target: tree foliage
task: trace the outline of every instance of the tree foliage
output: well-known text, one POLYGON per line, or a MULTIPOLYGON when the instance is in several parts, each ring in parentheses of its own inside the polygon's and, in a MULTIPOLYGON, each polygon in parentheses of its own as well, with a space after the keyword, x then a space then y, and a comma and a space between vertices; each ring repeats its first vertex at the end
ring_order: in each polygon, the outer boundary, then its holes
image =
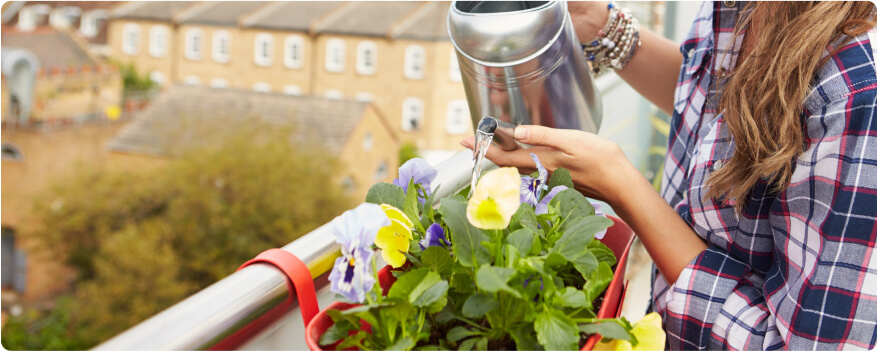
POLYGON ((71 344, 61 346, 28 342, 39 334, 20 335, 28 321, 15 321, 3 328, 3 345, 27 349, 91 347, 234 272, 239 265, 266 249, 282 246, 323 224, 350 207, 351 200, 343 195, 336 176, 338 163, 333 157, 308 144, 289 142, 289 131, 283 128, 270 132, 234 128, 237 133, 185 152, 161 166, 147 169, 118 171, 98 170, 82 171, 60 182, 45 195, 35 210, 42 224, 30 234, 38 238, 45 248, 67 258, 67 263, 79 271, 71 303, 62 306, 66 324, 62 331, 71 344))

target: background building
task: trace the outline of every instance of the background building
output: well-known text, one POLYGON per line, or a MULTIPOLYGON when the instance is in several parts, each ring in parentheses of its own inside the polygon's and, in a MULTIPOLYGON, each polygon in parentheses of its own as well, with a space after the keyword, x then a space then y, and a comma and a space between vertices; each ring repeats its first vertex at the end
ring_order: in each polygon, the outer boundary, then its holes
POLYGON ((176 84, 209 86, 217 89, 232 88, 292 95, 309 95, 370 102, 387 120, 400 141, 413 143, 421 149, 422 156, 435 163, 442 160, 458 147, 459 140, 471 133, 472 129, 455 55, 447 33, 446 21, 449 2, 240 2, 132 2, 115 9, 109 29, 110 55, 121 62, 130 63, 162 86, 176 84))

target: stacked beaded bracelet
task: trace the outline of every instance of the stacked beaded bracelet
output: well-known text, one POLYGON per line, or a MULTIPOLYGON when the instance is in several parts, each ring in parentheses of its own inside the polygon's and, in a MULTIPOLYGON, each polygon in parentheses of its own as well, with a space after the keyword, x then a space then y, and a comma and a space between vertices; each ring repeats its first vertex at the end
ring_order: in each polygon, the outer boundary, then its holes
POLYGON ((628 9, 618 7, 613 1, 608 4, 610 12, 606 26, 597 32, 597 37, 593 39, 587 44, 582 44, 582 48, 591 65, 592 73, 597 74, 607 68, 621 69, 630 61, 636 50, 641 44, 638 21, 633 17, 628 9))

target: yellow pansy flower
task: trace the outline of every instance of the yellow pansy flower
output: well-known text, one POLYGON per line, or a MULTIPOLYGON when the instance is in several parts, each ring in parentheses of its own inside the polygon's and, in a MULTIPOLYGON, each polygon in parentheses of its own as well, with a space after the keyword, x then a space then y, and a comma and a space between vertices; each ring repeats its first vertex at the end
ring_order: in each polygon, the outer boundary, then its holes
POLYGON ((378 232, 375 239, 375 244, 380 248, 383 259, 394 268, 401 267, 407 260, 404 254, 409 248, 409 243, 412 238, 412 230, 413 224, 409 218, 401 211, 396 207, 386 204, 382 204, 381 207, 389 218, 391 223, 390 225, 381 228, 378 232))
POLYGON ((507 228, 512 217, 520 205, 520 198, 521 178, 516 168, 506 167, 489 172, 482 177, 477 184, 473 194, 469 201, 467 209, 467 218, 472 225, 481 229, 503 229, 507 228))
POLYGON ((642 351, 663 350, 665 346, 666 335, 662 327, 662 321, 660 315, 654 312, 645 316, 639 321, 633 325, 632 332, 639 343, 633 348, 630 342, 621 340, 613 340, 607 343, 600 342, 596 345, 595 350, 633 351, 644 350, 642 351))

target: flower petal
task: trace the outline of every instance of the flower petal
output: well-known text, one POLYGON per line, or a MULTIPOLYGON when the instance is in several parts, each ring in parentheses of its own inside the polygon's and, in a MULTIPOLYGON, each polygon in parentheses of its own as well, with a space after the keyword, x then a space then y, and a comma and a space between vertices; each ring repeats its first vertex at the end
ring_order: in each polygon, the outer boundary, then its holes
POLYGON ((414 158, 405 162, 399 169, 399 178, 393 180, 393 184, 399 186, 407 193, 409 182, 413 179, 415 184, 420 184, 424 189, 428 197, 430 190, 430 185, 437 175, 437 170, 433 167, 425 160, 421 158, 414 158))
POLYGON ((364 203, 351 210, 347 211, 333 220, 332 225, 332 231, 336 236, 336 242, 342 244, 342 252, 351 252, 356 247, 368 247, 374 242, 377 231, 381 228, 390 224, 389 219, 382 208, 376 204, 364 203))
POLYGON ((399 209, 391 205, 387 204, 381 204, 380 207, 385 213, 388 218, 392 220, 394 219, 401 223, 401 224, 409 229, 413 227, 412 221, 399 209))
POLYGON ((548 213, 548 206, 553 198, 560 192, 569 189, 568 187, 561 185, 555 186, 536 206, 535 211, 536 215, 548 213))
POLYGON ((467 217, 472 225, 482 229, 505 229, 522 201, 520 195, 521 179, 516 168, 506 167, 489 172, 480 179, 470 200, 467 209, 467 217))

